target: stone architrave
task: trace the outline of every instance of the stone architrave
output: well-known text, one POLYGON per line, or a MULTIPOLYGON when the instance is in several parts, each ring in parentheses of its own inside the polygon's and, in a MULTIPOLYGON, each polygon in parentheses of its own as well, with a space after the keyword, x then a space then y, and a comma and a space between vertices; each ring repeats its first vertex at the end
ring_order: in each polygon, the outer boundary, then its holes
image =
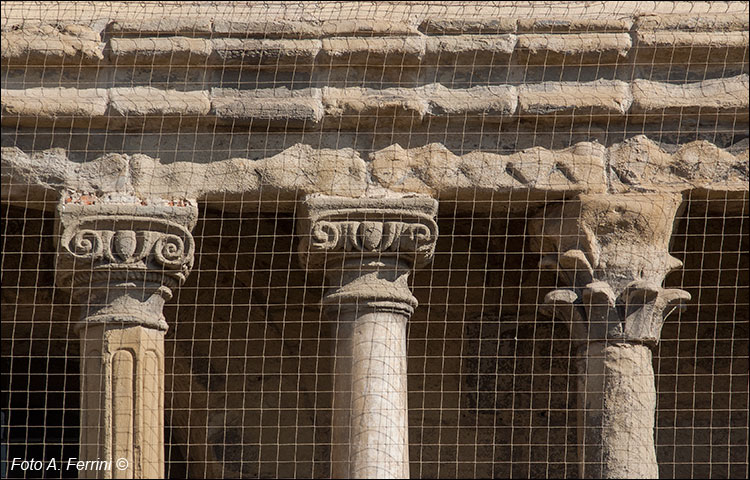
POLYGON ((82 478, 164 478, 164 336, 168 327, 162 312, 163 304, 172 297, 172 291, 184 282, 193 265, 195 247, 191 231, 197 219, 196 204, 170 205, 142 205, 140 201, 106 201, 85 196, 65 196, 58 208, 60 235, 56 269, 56 283, 62 288, 71 290, 73 303, 81 306, 81 319, 77 327, 81 340, 81 407, 80 460, 112 462, 111 468, 98 470, 86 469, 79 472, 82 478))
POLYGON ((585 478, 657 478, 659 474, 654 445, 654 427, 656 396, 651 347, 658 342, 665 317, 690 298, 689 292, 678 289, 666 289, 661 286, 666 275, 683 263, 670 255, 668 249, 675 217, 682 200, 680 194, 595 194, 546 208, 544 214, 531 220, 532 246, 542 253, 541 266, 556 269, 561 287, 546 295, 545 302, 547 311, 568 323, 573 341, 578 345, 578 407, 580 475, 585 478))
POLYGON ((431 198, 418 196, 375 199, 354 199, 316 195, 304 200, 300 229, 301 233, 300 252, 302 264, 309 269, 324 270, 329 288, 323 300, 327 315, 336 325, 336 348, 334 358, 334 384, 332 446, 332 474, 334 478, 409 478, 408 440, 406 324, 418 303, 407 284, 410 271, 431 261, 438 233, 435 221, 437 202, 431 198))

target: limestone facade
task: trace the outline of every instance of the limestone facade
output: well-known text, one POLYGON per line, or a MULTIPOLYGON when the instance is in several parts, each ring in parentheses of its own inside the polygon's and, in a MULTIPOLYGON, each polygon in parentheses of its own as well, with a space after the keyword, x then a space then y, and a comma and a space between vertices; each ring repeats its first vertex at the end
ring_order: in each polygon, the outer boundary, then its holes
MULTIPOLYGON (((48 392, 41 408, 81 412, 61 418, 60 455, 88 461, 126 459, 127 467, 76 472, 83 478, 258 477, 408 478, 413 477, 531 477, 636 478, 747 475, 748 327, 748 4, 741 2, 600 2, 530 2, 324 3, 316 7, 284 3, 87 4, 45 10, 27 1, 2 6, 2 198, 4 212, 3 285, 3 354, 10 457, 28 454, 34 389, 48 392), (64 385, 33 386, 35 375, 57 371, 64 385)), ((51 444, 53 420, 46 420, 41 445, 51 444)))

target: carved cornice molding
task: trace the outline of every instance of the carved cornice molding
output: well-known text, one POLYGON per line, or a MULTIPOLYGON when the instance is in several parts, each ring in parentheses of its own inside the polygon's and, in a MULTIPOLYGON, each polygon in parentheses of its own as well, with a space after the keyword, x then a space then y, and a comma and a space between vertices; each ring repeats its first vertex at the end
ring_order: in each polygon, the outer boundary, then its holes
POLYGON ((183 284, 193 265, 195 245, 190 229, 194 226, 197 213, 196 206, 145 206, 138 204, 98 203, 91 204, 69 203, 63 202, 58 209, 60 228, 60 237, 57 260, 57 284, 64 288, 72 288, 75 292, 101 286, 109 288, 119 283, 157 283, 169 289, 183 284))
POLYGON ((580 341, 622 340, 653 344, 658 342, 664 318, 691 298, 685 290, 662 288, 661 284, 668 273, 682 266, 682 262, 670 255, 668 250, 674 219, 681 202, 681 195, 624 194, 620 195, 581 195, 578 200, 553 206, 530 222, 532 248, 542 253, 540 267, 556 269, 559 278, 566 288, 556 289, 545 296, 545 303, 550 313, 568 322, 573 339, 580 341))
POLYGON ((418 304, 408 287, 408 276, 412 268, 425 265, 431 261, 434 252, 438 231, 434 217, 437 211, 437 202, 429 197, 404 197, 373 199, 355 199, 314 195, 304 199, 299 227, 302 236, 299 248, 301 263, 306 268, 324 271, 330 288, 323 301, 327 305, 341 308, 345 306, 365 306, 381 311, 391 311, 410 315, 418 304))

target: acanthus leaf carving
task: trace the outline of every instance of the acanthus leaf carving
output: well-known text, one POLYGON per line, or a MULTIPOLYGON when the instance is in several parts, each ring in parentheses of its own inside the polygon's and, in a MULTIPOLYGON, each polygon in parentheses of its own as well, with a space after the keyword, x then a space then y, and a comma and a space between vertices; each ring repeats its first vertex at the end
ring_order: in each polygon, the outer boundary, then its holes
POLYGON ((680 195, 580 195, 580 200, 546 208, 546 214, 533 219, 529 227, 533 233, 532 246, 541 254, 540 267, 557 269, 559 281, 567 287, 555 290, 544 298, 549 306, 546 310, 568 323, 574 339, 582 341, 599 341, 610 340, 633 341, 652 344, 658 342, 664 320, 674 309, 690 299, 690 294, 684 290, 662 288, 661 284, 667 273, 681 266, 682 262, 669 254, 668 245, 674 219, 681 200, 680 195))

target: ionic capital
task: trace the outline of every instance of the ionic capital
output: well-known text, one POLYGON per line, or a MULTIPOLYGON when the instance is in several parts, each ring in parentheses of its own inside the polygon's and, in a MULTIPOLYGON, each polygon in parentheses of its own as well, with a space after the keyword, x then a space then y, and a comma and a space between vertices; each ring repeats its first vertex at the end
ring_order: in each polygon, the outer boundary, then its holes
POLYGON ((87 323, 104 323, 112 321, 150 326, 155 328, 167 329, 160 311, 163 303, 171 298, 173 289, 183 284, 193 266, 195 246, 191 231, 197 221, 197 208, 194 203, 143 204, 139 202, 114 201, 79 195, 65 195, 58 207, 59 242, 56 265, 56 282, 59 287, 70 290, 73 296, 88 306, 84 315, 87 323))
POLYGON ((545 214, 534 218, 530 223, 532 247, 542 255, 540 266, 555 269, 564 287, 546 294, 545 303, 550 312, 568 322, 574 339, 589 341, 616 340, 657 343, 665 317, 691 297, 685 290, 661 288, 662 282, 669 272, 682 266, 682 262, 670 255, 668 249, 675 218, 682 196, 669 194, 582 195, 577 199, 547 208, 545 214))
POLYGON ((355 199, 317 195, 307 197, 303 203, 299 227, 301 234, 299 252, 302 265, 309 269, 324 270, 331 289, 323 300, 328 304, 366 304, 372 307, 399 310, 411 313, 417 304, 407 285, 408 274, 411 269, 429 263, 433 257, 438 231, 434 217, 437 211, 437 201, 428 197, 367 198, 355 199))

